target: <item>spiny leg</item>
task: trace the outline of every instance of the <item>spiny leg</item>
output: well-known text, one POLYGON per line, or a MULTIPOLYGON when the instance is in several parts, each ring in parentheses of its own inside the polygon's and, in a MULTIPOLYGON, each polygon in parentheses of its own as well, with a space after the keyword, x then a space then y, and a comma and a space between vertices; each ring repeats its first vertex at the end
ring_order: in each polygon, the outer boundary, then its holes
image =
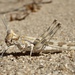
POLYGON ((34 45, 32 43, 31 46, 30 57, 31 57, 33 50, 34 45))
MULTIPOLYGON (((60 23, 58 23, 55 28, 52 29, 43 40, 46 40, 47 42, 48 38, 51 39, 57 31, 61 26, 60 27, 60 23)), ((41 44, 43 42, 42 40, 41 44)))
POLYGON ((41 44, 42 46, 43 47, 46 43, 48 39, 48 37, 51 39, 60 27, 58 25, 57 27, 52 30, 52 31, 48 33, 48 35, 39 42, 36 46, 36 47, 41 44))
POLYGON ((51 25, 51 26, 48 27, 48 28, 40 37, 36 38, 36 39, 33 44, 35 45, 40 41, 45 38, 52 29, 56 26, 57 22, 57 20, 54 20, 51 25))
POLYGON ((60 27, 60 23, 58 23, 56 27, 57 28, 55 28, 50 32, 46 38, 45 37, 41 43, 44 45, 48 43, 47 42, 51 40, 51 39, 55 34, 61 26, 60 27))
POLYGON ((35 39, 34 44, 36 44, 40 41, 47 37, 49 33, 51 33, 53 29, 54 28, 55 28, 57 21, 58 20, 54 20, 51 26, 49 26, 49 28, 38 38, 37 37, 36 40, 35 39), (40 38, 41 36, 41 39, 39 39, 40 38))
POLYGON ((39 49, 40 46, 43 47, 47 41, 47 37, 52 38, 54 34, 55 34, 60 27, 60 24, 59 23, 57 24, 55 23, 54 25, 48 28, 47 30, 47 32, 45 32, 45 34, 44 33, 42 39, 38 43, 36 43, 36 45, 34 46, 34 49, 39 49), (55 24, 56 24, 56 25, 55 24), (54 26, 55 25, 55 26, 54 26))
POLYGON ((48 33, 46 37, 44 38, 47 39, 45 38, 49 39, 54 35, 61 26, 60 27, 60 23, 59 23, 55 26, 57 27, 55 27, 49 32, 48 33))
POLYGON ((53 28, 51 28, 47 31, 47 35, 44 37, 43 38, 43 39, 48 37, 50 35, 51 36, 53 32, 57 27, 57 24, 56 23, 52 23, 55 25, 51 27, 53 28))
POLYGON ((43 38, 47 36, 48 32, 49 32, 54 28, 57 23, 57 20, 54 20, 51 25, 52 26, 49 26, 47 30, 39 37, 42 37, 43 38))
POLYGON ((54 34, 52 34, 51 38, 49 33, 49 42, 51 39, 57 31, 59 28, 60 30, 61 25, 62 24, 58 23, 56 29, 54 30, 54 34))

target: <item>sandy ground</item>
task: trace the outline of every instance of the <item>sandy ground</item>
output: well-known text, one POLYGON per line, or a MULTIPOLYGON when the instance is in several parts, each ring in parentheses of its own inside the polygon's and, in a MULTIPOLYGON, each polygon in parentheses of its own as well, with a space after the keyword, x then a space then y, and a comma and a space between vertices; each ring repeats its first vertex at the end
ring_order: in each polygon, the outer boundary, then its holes
MULTIPOLYGON (((17 21, 15 20, 11 22, 8 22, 8 28, 10 28, 14 30, 18 35, 22 36, 26 35, 28 36, 37 37, 43 33, 51 24, 53 21, 53 20, 57 19, 57 21, 61 23, 61 28, 54 37, 57 37, 57 40, 64 41, 75 41, 75 32, 75 1, 73 0, 52 0, 52 3, 48 4, 43 4, 41 5, 41 9, 36 12, 32 12, 24 19, 20 21, 17 21)), ((29 55, 26 55, 17 51, 20 51, 16 48, 13 49, 9 49, 12 51, 7 51, 7 55, 6 53, 1 61, 0 71, 0 75, 75 75, 75 51, 71 51, 60 53, 51 54, 37 55, 31 57, 31 61, 29 55)), ((2 11, 3 12, 9 11, 9 10, 21 7, 21 6, 26 3, 19 0, 0 0, 0 15, 3 15, 2 11)), ((4 44, 4 39, 6 35, 6 30, 4 25, 3 24, 1 20, 0 21, 0 45, 3 44, 4 44)), ((26 4, 31 2, 31 0, 29 1, 25 1, 27 2, 26 4)), ((6 14, 8 13, 3 13, 6 14)))

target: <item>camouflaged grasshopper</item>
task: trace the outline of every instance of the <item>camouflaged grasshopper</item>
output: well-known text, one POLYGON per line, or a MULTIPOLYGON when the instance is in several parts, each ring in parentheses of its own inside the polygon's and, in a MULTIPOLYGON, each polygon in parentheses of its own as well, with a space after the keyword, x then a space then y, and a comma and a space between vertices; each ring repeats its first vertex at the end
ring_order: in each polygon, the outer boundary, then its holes
MULTIPOLYGON (((49 25, 49 27, 41 36, 37 37, 38 38, 26 36, 23 38, 19 36, 12 30, 11 29, 9 30, 6 25, 7 25, 7 22, 6 21, 2 19, 3 22, 6 27, 7 31, 7 34, 5 38, 5 43, 6 43, 8 48, 12 46, 13 45, 17 46, 20 50, 25 52, 30 51, 30 55, 31 57, 32 53, 41 53, 41 52, 45 53, 49 53, 50 51, 50 53, 61 52, 64 50, 73 50, 71 49, 75 50, 75 43, 70 43, 58 41, 55 41, 51 40, 55 33, 61 28, 61 24, 56 21, 58 20, 54 20, 51 25, 50 27, 49 25), (24 41, 24 43, 21 42, 24 41), (58 45, 55 45, 56 44, 58 45)), ((1 54, 3 55, 3 54, 5 51, 1 54)))
POLYGON ((37 38, 25 36, 25 38, 23 39, 16 34, 13 30, 9 29, 8 30, 7 23, 5 20, 4 18, 4 20, 2 19, 3 22, 6 27, 7 31, 7 34, 5 38, 5 43, 7 44, 8 48, 12 46, 12 45, 16 45, 21 51, 26 51, 24 52, 29 51, 30 51, 30 55, 32 55, 32 53, 39 53, 44 51, 48 43, 48 41, 52 40, 51 39, 57 31, 61 26, 60 23, 57 22, 57 20, 54 20, 52 24, 41 36, 37 38), (24 44, 21 43, 22 39, 24 42, 24 44))

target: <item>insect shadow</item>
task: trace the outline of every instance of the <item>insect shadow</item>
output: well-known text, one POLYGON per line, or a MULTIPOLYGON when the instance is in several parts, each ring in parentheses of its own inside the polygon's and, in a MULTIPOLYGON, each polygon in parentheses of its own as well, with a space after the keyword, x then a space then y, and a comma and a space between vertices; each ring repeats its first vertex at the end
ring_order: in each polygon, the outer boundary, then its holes
MULTIPOLYGON (((12 55, 17 58, 17 57, 22 56, 29 56, 30 55, 30 51, 26 51, 25 53, 21 52, 19 52, 13 53, 15 52, 9 53, 4 53, 3 56, 7 56, 12 55)), ((40 56, 40 53, 32 53, 33 58, 35 56, 40 56)), ((1 52, 0 55, 2 54, 1 52)))

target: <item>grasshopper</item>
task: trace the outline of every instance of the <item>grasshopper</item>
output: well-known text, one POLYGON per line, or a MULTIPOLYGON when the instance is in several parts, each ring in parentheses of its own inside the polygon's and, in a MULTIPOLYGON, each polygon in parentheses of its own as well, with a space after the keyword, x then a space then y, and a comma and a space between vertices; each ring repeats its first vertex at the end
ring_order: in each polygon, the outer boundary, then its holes
MULTIPOLYGON (((30 57, 32 54, 33 53, 41 53, 42 52, 47 53, 51 52, 49 53, 61 52, 65 50, 75 50, 75 43, 73 42, 74 43, 70 42, 72 43, 68 42, 53 41, 51 40, 52 38, 61 27, 61 24, 56 20, 55 19, 52 23, 44 33, 40 36, 36 38, 34 37, 25 36, 24 38, 16 34, 12 29, 8 29, 7 24, 6 20, 5 22, 6 19, 2 19, 3 22, 6 27, 7 33, 5 38, 5 42, 8 48, 12 46, 13 45, 17 46, 20 50, 25 52, 29 51, 30 53, 30 57), (53 47, 52 45, 48 45, 49 42, 56 43, 57 43, 57 46, 53 44, 53 47)), ((2 57, 3 55, 5 51, 5 49, 2 53, 2 57)))
MULTIPOLYGON (((59 29, 61 28, 61 24, 56 21, 58 20, 54 20, 51 25, 52 26, 48 26, 50 27, 40 36, 36 38, 31 37, 27 36, 25 36, 24 44, 23 45, 18 41, 21 39, 20 36, 17 35, 12 29, 8 29, 7 24, 7 23, 6 19, 2 19, 4 25, 5 25, 7 32, 5 39, 5 42, 8 47, 8 48, 12 46, 12 45, 16 45, 20 50, 26 51, 30 51, 30 55, 31 57, 32 53, 38 53, 42 52, 47 45, 48 43, 54 35, 58 30, 59 29)), ((3 55, 3 54, 5 51, 1 54, 3 55)))

